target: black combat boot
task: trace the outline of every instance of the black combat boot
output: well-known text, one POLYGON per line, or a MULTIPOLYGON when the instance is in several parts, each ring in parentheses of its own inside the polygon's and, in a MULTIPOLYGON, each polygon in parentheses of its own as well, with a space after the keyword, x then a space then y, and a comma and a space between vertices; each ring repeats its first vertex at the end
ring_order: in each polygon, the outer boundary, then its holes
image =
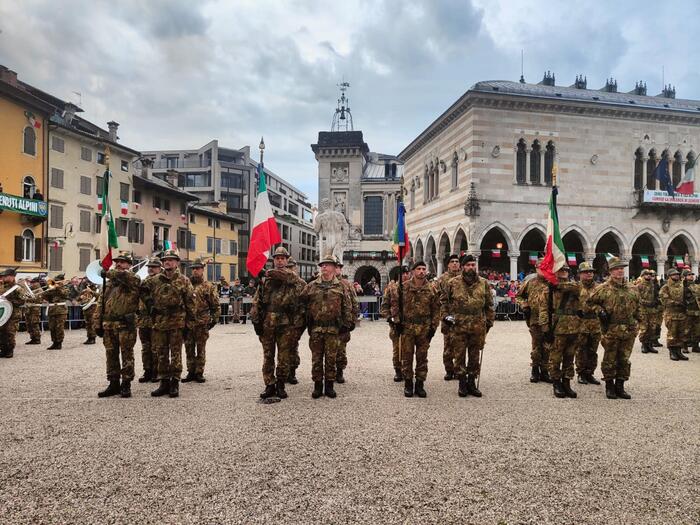
POLYGON ((696 342, 695 341, 692 345, 692 352, 696 353, 700 352, 700 343, 696 342))
POLYGON ((123 380, 121 384, 120 396, 123 398, 130 398, 131 396, 131 381, 127 380, 123 380))
POLYGON ((655 341, 652 342, 652 347, 663 347, 663 344, 659 341, 659 337, 657 336, 655 340, 655 341))
POLYGON ((404 396, 407 397, 413 397, 414 391, 413 384, 413 380, 411 379, 405 379, 404 382, 405 386, 404 391, 404 396))
POLYGON ((605 380, 606 387, 606 397, 609 399, 617 399, 617 397, 615 385, 613 380, 605 380))
POLYGON ((421 398, 425 398, 427 397, 427 393, 424 388, 424 381, 422 380, 416 379, 414 392, 417 396, 421 398))
POLYGON ((2 355, 3 358, 12 358, 14 354, 14 353, 13 349, 9 349, 5 351, 4 351, 2 355))
POLYGON ((108 386, 105 390, 98 392, 98 397, 101 398, 117 395, 120 393, 120 380, 110 380, 108 386))
POLYGON ((467 381, 468 381, 466 376, 462 376, 458 378, 459 384, 458 389, 458 393, 459 397, 467 397, 469 392, 468 389, 467 381))
POLYGON ((682 353, 688 353, 690 352, 688 347, 689 345, 687 342, 681 349, 682 353))
POLYGON ((48 348, 47 346, 47 350, 52 350, 56 349, 56 347, 57 343, 53 342, 52 343, 48 348))
POLYGON ((403 376, 402 372, 400 368, 395 368, 395 375, 393 379, 394 382, 399 382, 403 381, 403 376))
POLYGON ((621 379, 616 379, 615 382, 615 392, 618 398, 623 399, 631 399, 631 395, 628 394, 624 389, 624 385, 625 381, 621 379))
POLYGON ((194 380, 198 383, 204 383, 206 382, 206 378, 203 375, 203 373, 197 373, 195 374, 195 378, 194 380))
POLYGON ((83 344, 86 345, 90 345, 95 344, 95 338, 88 337, 84 342, 83 344))
POLYGON ((445 381, 450 381, 455 379, 455 376, 453 372, 451 371, 446 371, 444 378, 445 381))
POLYGON ((566 393, 563 388, 561 380, 554 380, 552 381, 553 387, 553 392, 555 397, 558 398, 564 398, 566 397, 566 393))
POLYGON ((677 358, 678 356, 678 360, 682 360, 686 361, 690 359, 689 358, 683 354, 680 347, 675 347, 676 353, 677 358))
POLYGON ((138 380, 139 383, 145 383, 150 381, 153 377, 152 371, 147 369, 145 369, 142 378, 141 376, 138 380))
POLYGON ((157 369, 154 368, 152 371, 152 376, 150 382, 153 383, 158 383, 159 381, 159 379, 157 369))
POLYGON ((160 379, 160 383, 159 387, 155 390, 151 392, 151 396, 156 397, 160 397, 165 395, 169 393, 170 387, 170 380, 167 378, 160 379))
POLYGON ((170 381, 169 390, 169 394, 168 392, 169 397, 174 398, 178 397, 179 395, 179 383, 180 383, 179 379, 173 378, 170 381))
POLYGON ((641 353, 649 353, 650 351, 649 347, 650 347, 649 343, 647 342, 642 342, 641 349, 641 353))
POLYGON ((30 345, 36 345, 41 344, 41 343, 40 339, 31 339, 25 344, 30 345))
POLYGON ((265 389, 260 395, 260 399, 265 399, 276 396, 276 388, 275 384, 269 384, 271 385, 266 385, 265 389))
POLYGON ((341 384, 345 383, 345 379, 343 374, 343 370, 341 367, 337 367, 336 370, 336 379, 335 381, 340 384, 341 384))
POLYGON ((567 397, 570 398, 577 398, 577 393, 571 389, 570 380, 569 378, 563 378, 561 382, 562 386, 562 389, 567 397))
POLYGON ((291 368, 289 373, 287 382, 290 384, 294 385, 298 384, 298 380, 296 377, 296 370, 295 368, 291 368))
POLYGON ((334 381, 330 381, 326 380, 325 383, 324 395, 332 399, 336 398, 337 395, 334 389, 334 381))
POLYGON ((57 342, 59 343, 55 343, 54 350, 61 350, 62 348, 62 342, 57 342))
POLYGON ((320 398, 323 394, 323 381, 315 381, 314 384, 314 389, 312 393, 312 399, 316 399, 320 398))
MULTIPOLYGON (((658 354, 658 350, 655 347, 656 345, 652 343, 649 343, 648 348, 648 352, 656 354, 658 354)), ((660 344, 659 346, 661 346, 660 344)))
POLYGON ((476 397, 482 397, 481 391, 477 388, 476 383, 476 375, 469 375, 467 379, 467 388, 469 395, 476 397))
POLYGON ((188 372, 185 378, 181 379, 183 383, 187 383, 195 380, 196 376, 195 372, 193 371, 188 371, 188 372))
POLYGON ((548 383, 552 385, 553 381, 550 377, 548 372, 546 366, 540 366, 540 381, 548 383))
POLYGON ((285 384, 284 380, 280 379, 278 379, 276 383, 276 392, 277 396, 281 399, 286 399, 288 396, 285 390, 285 384))
POLYGON ((598 385, 599 385, 602 383, 594 377, 592 373, 588 372, 590 373, 586 373, 586 379, 589 384, 598 385))
POLYGON ((532 366, 531 369, 530 383, 537 383, 539 382, 541 378, 540 374, 540 370, 539 366, 532 366))
POLYGON ((678 361, 680 359, 679 358, 676 352, 676 348, 674 347, 669 347, 669 352, 670 360, 674 361, 678 361))
POLYGON ((584 372, 580 372, 578 375, 578 383, 584 385, 589 384, 588 377, 587 379, 587 374, 584 372))

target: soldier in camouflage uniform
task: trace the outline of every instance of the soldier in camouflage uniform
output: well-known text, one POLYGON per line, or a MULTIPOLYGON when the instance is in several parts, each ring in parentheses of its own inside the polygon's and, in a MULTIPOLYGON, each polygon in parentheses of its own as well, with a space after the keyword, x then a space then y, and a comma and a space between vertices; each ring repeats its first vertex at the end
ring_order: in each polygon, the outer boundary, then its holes
POLYGON ((686 295, 680 273, 676 268, 671 268, 666 275, 670 278, 661 289, 659 294, 660 300, 664 307, 664 320, 667 330, 666 346, 668 347, 671 361, 689 360, 680 350, 685 347, 685 324, 687 321, 687 310, 686 295))
MULTIPOLYGON (((0 357, 7 358, 12 358, 14 354, 14 349, 16 345, 16 334, 19 326, 19 322, 21 314, 21 306, 25 303, 26 297, 22 287, 19 287, 4 297, 12 304, 13 309, 10 317, 3 326, 0 326, 0 357)), ((0 295, 11 289, 15 284, 16 269, 9 268, 0 273, 0 295)))
MULTIPOLYGON (((454 331, 450 330, 450 326, 443 320, 441 323, 441 331, 444 340, 443 351, 443 363, 445 370, 444 380, 449 381, 455 379, 455 353, 456 347, 453 338, 454 331)), ((447 265, 447 271, 442 274, 433 284, 440 299, 442 301, 449 280, 460 274, 460 261, 458 255, 452 254, 448 256, 447 265)))
POLYGON ((142 363, 144 370, 143 376, 138 379, 139 383, 154 382, 158 382, 158 362, 159 358, 157 350, 153 344, 153 321, 144 301, 148 294, 149 284, 162 270, 162 265, 160 259, 156 257, 153 257, 146 263, 148 274, 141 285, 141 289, 139 309, 137 319, 138 332, 141 345, 142 363))
POLYGON ((432 284, 427 281, 427 267, 423 261, 417 261, 412 268, 412 277, 402 286, 403 292, 403 316, 399 310, 398 293, 391 300, 390 310, 392 321, 396 326, 400 334, 400 349, 402 365, 402 374, 404 378, 404 396, 409 397, 416 395, 422 398, 427 396, 424 386, 428 370, 428 349, 431 341, 440 322, 440 308, 438 296, 432 284), (414 371, 413 364, 415 354, 415 389, 414 386, 414 371))
POLYGON ((94 323, 97 335, 103 338, 106 354, 106 368, 109 384, 106 389, 98 393, 98 397, 103 398, 119 394, 125 398, 131 397, 130 385, 134 377, 134 354, 133 350, 136 340, 136 313, 138 308, 140 281, 130 269, 133 260, 128 252, 122 252, 113 259, 115 268, 103 273, 107 280, 103 295, 95 313, 94 323))
MULTIPOLYGON (((552 295, 552 309, 551 332, 548 309, 540 309, 540 324, 545 332, 545 337, 552 341, 552 345, 549 355, 549 375, 552 380, 554 396, 558 398, 577 398, 577 393, 571 389, 570 381, 574 376, 574 362, 577 344, 580 334, 580 310, 579 301, 581 286, 577 283, 569 281, 569 267, 565 264, 557 272, 558 284, 549 287, 547 293, 552 295)), ((549 296, 546 302, 549 306, 549 296)))
POLYGON ((181 382, 195 381, 199 383, 204 383, 205 379, 203 375, 206 359, 206 342, 209 336, 209 332, 218 322, 221 310, 216 285, 204 279, 204 262, 200 259, 196 259, 191 265, 192 274, 190 278, 194 290, 195 304, 195 318, 191 324, 188 336, 185 342, 186 355, 188 374, 181 382))
MULTIPOLYGON (((30 340, 25 344, 32 345, 36 345, 41 343, 41 306, 42 300, 41 296, 28 296, 25 305, 24 315, 27 331, 30 336, 30 340)), ((29 285, 33 293, 39 292, 41 287, 40 283, 38 279, 33 279, 29 285)))
MULTIPOLYGON (((391 281, 386 287, 384 291, 382 303, 379 311, 380 316, 386 319, 390 327, 389 336, 392 343, 392 361, 395 372, 394 381, 399 382, 404 381, 402 370, 400 351, 400 330, 391 314, 391 304, 398 304, 398 281, 391 281)), ((402 266, 401 270, 401 274, 404 285, 411 277, 410 271, 407 266, 402 266)))
MULTIPOLYGON (((294 345, 290 350, 289 361, 289 372, 287 382, 294 385, 298 384, 298 380, 296 376, 296 371, 300 364, 299 347, 299 339, 303 333, 303 329, 297 329, 297 336, 294 345)), ((288 269, 297 277, 297 285, 299 288, 299 295, 306 285, 306 282, 298 276, 298 270, 296 262, 292 257, 289 257, 286 267, 288 269)))
POLYGON ((641 272, 640 281, 635 285, 640 299, 640 328, 639 339, 642 344, 642 353, 659 353, 653 346, 656 336, 656 331, 657 309, 660 303, 658 293, 659 291, 654 282, 651 270, 646 269, 641 272))
POLYGON ((581 312, 580 335, 577 341, 577 345, 575 361, 579 384, 588 384, 601 385, 599 381, 593 375, 597 367, 598 358, 597 351, 601 338, 601 330, 600 321, 595 313, 587 310, 585 305, 589 297, 594 293, 598 286, 594 280, 594 268, 587 262, 582 262, 579 267, 579 273, 581 289, 579 299, 581 312))
POLYGON ((312 398, 316 399, 325 394, 328 398, 335 398, 334 382, 336 377, 336 360, 342 334, 352 331, 355 325, 352 310, 352 303, 342 284, 336 276, 336 259, 332 255, 328 255, 319 262, 321 272, 319 278, 306 285, 301 294, 299 301, 306 318, 306 324, 309 334, 309 345, 312 355, 312 377, 314 384, 312 398))
MULTIPOLYGON (((654 348, 662 347, 663 345, 660 341, 662 327, 664 314, 664 308, 659 299, 657 302, 655 321, 655 338, 651 346, 654 348)), ((655 270, 650 270, 652 275, 652 281, 655 291, 655 297, 659 298, 660 286, 657 274, 655 270)))
POLYGON ((263 365, 262 370, 265 389, 259 396, 264 399, 276 396, 282 399, 286 398, 285 381, 289 375, 289 355, 291 350, 297 343, 303 329, 303 314, 298 306, 300 291, 297 276, 286 268, 289 256, 285 247, 278 247, 273 254, 274 268, 266 272, 264 282, 257 289, 250 313, 250 317, 263 348, 263 365), (277 355, 277 362, 275 368, 275 355, 277 355))
POLYGON ((487 280, 478 276, 476 258, 471 255, 464 255, 461 260, 462 272, 442 285, 443 292, 440 297, 443 328, 452 345, 450 355, 454 357, 455 374, 459 381, 458 394, 461 398, 470 395, 481 398, 482 394, 476 385, 476 380, 480 373, 480 354, 484 346, 486 334, 494 324, 495 315, 491 291, 487 280))
MULTIPOLYGON (((62 347, 62 342, 64 338, 64 333, 65 323, 67 319, 68 311, 65 303, 68 297, 68 292, 67 287, 53 284, 40 296, 47 302, 52 304, 48 309, 48 325, 51 336, 52 344, 47 348, 50 350, 60 350, 62 347)), ((65 279, 65 274, 60 274, 55 277, 55 283, 65 279)))
MULTIPOLYGON (((357 321, 360 311, 359 303, 353 285, 342 273, 343 263, 336 256, 336 268, 335 275, 341 283, 351 302, 353 319, 357 321)), ((349 331, 340 335, 340 342, 336 358, 336 377, 335 381, 340 384, 345 383, 344 370, 347 366, 347 345, 351 337, 349 331)))
POLYGON ((604 349, 604 354, 601 366, 604 380, 606 384, 606 395, 608 399, 628 399, 632 397, 624 390, 624 382, 629 380, 631 367, 629 360, 637 333, 639 317, 639 298, 633 287, 624 282, 624 273, 625 263, 615 256, 608 261, 608 267, 610 275, 606 282, 599 286, 586 302, 586 309, 597 314, 601 321, 602 333, 602 345, 604 349))
POLYGON ((536 383, 540 381, 551 383, 548 372, 548 364, 550 344, 545 341, 543 328, 540 324, 540 310, 548 308, 546 301, 548 286, 548 282, 541 274, 539 269, 542 259, 537 262, 537 275, 526 278, 520 287, 516 296, 516 301, 520 306, 525 315, 525 319, 531 335, 531 373, 530 382, 536 383))
POLYGON ((694 284, 695 274, 690 270, 686 279, 688 282, 688 289, 690 293, 687 300, 688 330, 687 343, 692 349, 694 353, 700 352, 700 284, 694 284))
POLYGON ((188 278, 180 273, 178 269, 180 258, 175 250, 166 250, 161 258, 164 271, 143 283, 142 290, 147 310, 151 313, 153 323, 152 342, 159 357, 158 369, 160 386, 150 394, 154 397, 168 395, 173 398, 179 396, 179 383, 182 370, 182 345, 194 320, 194 290, 188 278))
POLYGON ((95 344, 95 340, 96 336, 94 318, 96 312, 98 293, 93 284, 87 284, 86 286, 80 294, 78 298, 79 303, 84 306, 92 300, 96 300, 87 308, 83 310, 87 335, 86 341, 82 344, 95 344))

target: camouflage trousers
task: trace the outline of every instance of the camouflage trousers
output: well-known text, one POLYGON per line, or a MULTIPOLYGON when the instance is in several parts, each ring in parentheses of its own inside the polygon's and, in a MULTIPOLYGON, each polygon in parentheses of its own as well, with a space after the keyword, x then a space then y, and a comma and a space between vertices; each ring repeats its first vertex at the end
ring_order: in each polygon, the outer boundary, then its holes
POLYGON ((687 316, 682 316, 684 317, 674 319, 667 315, 664 320, 667 329, 666 342, 666 346, 669 348, 675 347, 676 348, 680 348, 685 346, 685 332, 687 320, 687 316))
POLYGON ((448 336, 452 346, 452 354, 454 357, 454 372, 457 377, 464 377, 465 375, 476 376, 480 374, 481 363, 480 362, 480 354, 485 342, 485 330, 465 332, 452 330, 445 336, 447 341, 448 336))
POLYGON ((299 343, 297 339, 297 341, 290 350, 289 355, 289 369, 295 371, 300 365, 299 343))
POLYGON ((639 341, 643 343, 650 343, 654 341, 656 337, 656 332, 657 312, 654 310, 641 309, 641 316, 639 328, 640 329, 639 336, 639 341))
POLYGON ((104 334, 103 341, 106 353, 106 364, 107 380, 114 381, 121 379, 128 381, 134 380, 134 347, 136 340, 136 331, 133 329, 122 328, 118 329, 112 329, 104 328, 104 334))
POLYGON ((575 361, 576 365, 576 370, 578 374, 586 373, 593 374, 597 367, 598 356, 597 349, 601 339, 601 332, 595 332, 591 333, 582 333, 578 336, 575 361))
POLYGON ((455 336, 450 328, 446 328, 448 329, 442 330, 444 343, 443 348, 443 363, 446 373, 455 373, 456 366, 456 353, 455 351, 456 347, 455 336))
POLYGON ((161 330, 153 329, 152 336, 152 344, 155 348, 159 358, 158 365, 158 374, 159 379, 180 379, 182 371, 182 358, 183 328, 175 328, 171 330, 161 330))
POLYGON ((337 352, 340 345, 339 334, 333 333, 328 333, 312 332, 310 335, 309 344, 312 356, 312 380, 315 382, 324 380, 329 381, 335 381, 336 375, 336 366, 337 352))
POLYGON ((604 354, 601 363, 601 369, 604 381, 619 379, 626 381, 629 379, 631 367, 630 360, 635 338, 635 334, 622 338, 603 335, 601 340, 604 350, 604 354))
POLYGON ((402 372, 404 378, 411 381, 414 377, 413 361, 415 355, 415 378, 422 381, 426 381, 428 370, 428 350, 430 343, 428 336, 429 327, 417 327, 405 328, 401 337, 401 350, 402 372))
POLYGON ((655 321, 656 339, 660 338, 662 325, 663 325, 664 318, 664 314, 663 309, 659 309, 656 313, 655 321))
POLYGON ((157 375, 159 358, 155 347, 153 344, 153 329, 149 327, 141 327, 139 330, 139 337, 141 344, 141 349, 142 363, 144 371, 151 371, 156 377, 157 375))
POLYGON ((579 334, 555 334, 553 343, 549 354, 548 369, 551 380, 560 380, 564 378, 570 379, 574 377, 574 362, 579 334))
POLYGON ((36 308, 28 308, 25 312, 25 321, 28 334, 29 333, 31 340, 36 341, 40 341, 41 337, 41 329, 40 324, 41 314, 40 309, 36 308))
POLYGON ((187 367, 188 373, 203 374, 206 361, 206 343, 209 337, 209 329, 207 325, 197 325, 190 330, 188 337, 185 343, 186 357, 187 367))
POLYGON ((19 317, 11 317, 4 325, 0 327, 0 354, 4 354, 7 352, 14 351, 16 344, 16 335, 19 325, 19 317))
POLYGON ((93 339, 96 338, 96 333, 94 324, 94 320, 96 311, 96 307, 94 306, 84 312, 85 324, 86 326, 87 338, 93 339))
POLYGON ((685 337, 686 345, 692 345, 696 343, 700 342, 700 315, 695 315, 698 311, 693 311, 696 313, 688 313, 686 326, 685 337))
POLYGON ((347 366, 348 361, 347 358, 347 342, 341 339, 339 342, 337 351, 336 356, 336 365, 337 369, 344 370, 347 366))
POLYGON ((290 350, 298 343, 297 331, 288 326, 264 328, 264 333, 259 338, 263 348, 263 361, 262 372, 265 385, 270 385, 275 384, 276 378, 282 380, 287 378, 289 373, 290 350), (275 364, 275 355, 277 355, 277 361, 275 364))
POLYGON ((529 328, 531 336, 531 366, 536 366, 547 367, 549 360, 550 344, 544 341, 544 333, 542 325, 531 324, 529 328))
POLYGON ((61 343, 64 339, 64 328, 67 317, 66 313, 55 315, 49 316, 48 320, 48 324, 52 342, 57 343, 61 343))
POLYGON ((392 343, 392 363, 394 368, 400 370, 402 367, 400 356, 400 336, 396 332, 394 328, 390 328, 389 336, 392 343))

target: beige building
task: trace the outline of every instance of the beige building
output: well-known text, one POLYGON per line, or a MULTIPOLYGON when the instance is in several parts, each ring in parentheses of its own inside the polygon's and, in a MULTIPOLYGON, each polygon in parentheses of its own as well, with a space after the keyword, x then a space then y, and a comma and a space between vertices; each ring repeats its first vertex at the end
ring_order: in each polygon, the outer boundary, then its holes
POLYGON ((219 203, 211 206, 195 205, 189 207, 188 228, 187 241, 180 245, 181 256, 191 260, 198 258, 208 261, 206 268, 206 278, 211 281, 218 281, 221 276, 231 283, 235 279, 240 277, 241 271, 239 264, 239 244, 238 229, 244 221, 227 214, 226 203, 219 203))
POLYGON ((544 250, 548 202, 551 192, 551 167, 558 161, 559 219, 566 252, 579 263, 585 260, 593 263, 600 273, 605 271, 606 254, 618 255, 630 262, 629 273, 636 276, 646 264, 662 273, 679 259, 697 266, 700 246, 700 194, 670 197, 652 174, 660 159, 667 158, 673 185, 677 185, 700 151, 700 101, 677 99, 670 85, 658 96, 646 96, 646 84, 638 83, 630 93, 620 93, 612 78, 600 90, 587 89, 585 77, 578 77, 570 87, 556 86, 554 76, 548 73, 539 84, 503 81, 486 81, 475 84, 402 151, 399 156, 404 161, 408 227, 414 257, 426 259, 432 272, 441 273, 445 255, 460 250, 478 255, 480 267, 514 274, 533 269, 529 261, 544 250))

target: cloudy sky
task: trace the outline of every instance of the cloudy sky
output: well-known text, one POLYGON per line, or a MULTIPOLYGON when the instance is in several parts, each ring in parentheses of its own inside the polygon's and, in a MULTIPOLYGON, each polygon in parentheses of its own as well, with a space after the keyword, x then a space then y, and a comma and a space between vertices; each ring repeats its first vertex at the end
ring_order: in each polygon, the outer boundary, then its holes
POLYGON ((21 79, 61 98, 77 102, 80 92, 85 117, 101 126, 113 119, 119 122, 121 142, 137 150, 196 148, 215 138, 225 147, 251 146, 255 153, 261 134, 266 138, 266 166, 304 190, 314 203, 317 199, 316 164, 310 148, 320 130, 329 130, 338 94, 336 84, 345 79, 351 83, 349 95, 356 129, 360 129, 372 150, 396 154, 476 81, 490 79, 518 80, 523 49, 526 81, 540 81, 545 69, 556 73, 557 84, 570 85, 578 73, 587 75, 589 87, 602 87, 609 76, 616 77, 620 91, 632 89, 636 80, 646 80, 650 95, 661 92, 663 66, 666 82, 676 86, 678 98, 700 99, 699 42, 700 2, 667 1, 661 11, 655 1, 579 2, 550 0, 546 5, 523 0, 345 0, 341 2, 290 0, 197 1, 193 0, 0 0, 0 63, 17 71, 21 79))

